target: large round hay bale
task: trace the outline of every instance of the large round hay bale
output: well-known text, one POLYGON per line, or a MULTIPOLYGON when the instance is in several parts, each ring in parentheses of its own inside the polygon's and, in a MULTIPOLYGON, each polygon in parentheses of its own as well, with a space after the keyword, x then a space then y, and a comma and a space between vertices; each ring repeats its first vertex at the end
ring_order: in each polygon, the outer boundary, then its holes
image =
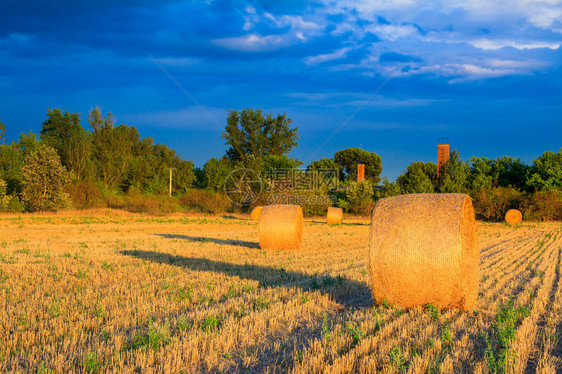
POLYGON ((505 215, 505 221, 508 223, 513 224, 517 224, 521 222, 522 220, 522 215, 520 211, 516 209, 509 209, 505 215))
POLYGON ((332 207, 328 207, 327 214, 327 224, 338 225, 342 224, 343 216, 343 210, 340 208, 332 207))
POLYGON ((371 225, 370 252, 369 270, 373 297, 377 303, 389 302, 407 308, 431 303, 440 308, 459 308, 465 310, 474 309, 478 292, 478 273, 479 259, 474 212, 470 197, 463 194, 412 194, 380 199, 374 207, 371 225))
POLYGON ((262 207, 259 225, 260 248, 265 249, 297 249, 301 246, 303 229, 304 225, 303 214, 302 208, 297 205, 270 205, 262 207))
POLYGON ((251 220, 254 221, 259 221, 261 213, 262 207, 260 206, 256 206, 251 212, 251 220))

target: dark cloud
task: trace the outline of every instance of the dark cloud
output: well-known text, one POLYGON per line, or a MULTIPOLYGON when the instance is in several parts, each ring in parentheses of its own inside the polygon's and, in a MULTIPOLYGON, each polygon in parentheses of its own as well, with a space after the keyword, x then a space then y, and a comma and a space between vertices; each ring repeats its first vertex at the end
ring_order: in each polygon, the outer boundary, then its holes
POLYGON ((562 74, 562 49, 507 47, 487 50, 470 44, 474 38, 505 42, 517 35, 521 42, 559 42, 559 33, 530 26, 515 33, 505 21, 490 25, 467 17, 461 10, 453 10, 445 20, 439 11, 423 13, 405 21, 392 12, 367 14, 356 9, 331 8, 314 1, 136 1, 4 1, 0 3, 0 89, 11 94, 0 101, 0 119, 8 125, 10 136, 32 128, 37 133, 48 106, 86 113, 93 104, 135 120, 134 113, 151 113, 150 121, 137 120, 144 136, 154 136, 157 141, 170 142, 188 159, 199 157, 198 164, 225 151, 223 142, 208 127, 206 116, 195 116, 187 128, 167 128, 171 116, 194 104, 151 59, 156 58, 177 81, 204 105, 214 108, 216 114, 228 108, 260 107, 268 111, 287 111, 301 129, 301 146, 295 155, 306 161, 316 144, 322 144, 329 132, 356 113, 337 138, 317 157, 330 156, 340 147, 354 145, 360 137, 365 148, 383 153, 393 167, 386 175, 394 176, 413 159, 392 159, 392 148, 404 147, 408 152, 400 157, 425 157, 420 141, 432 143, 438 136, 449 136, 464 157, 487 154, 484 145, 493 148, 493 140, 505 134, 498 145, 518 156, 511 143, 532 144, 526 153, 538 152, 562 136, 560 117, 562 74), (254 38, 256 48, 249 52, 236 47, 234 38, 254 38), (488 133, 491 140, 479 141, 471 134, 488 133), (536 129, 536 140, 528 140, 528 128, 536 129), (220 43, 216 40, 231 40, 231 44, 220 43))

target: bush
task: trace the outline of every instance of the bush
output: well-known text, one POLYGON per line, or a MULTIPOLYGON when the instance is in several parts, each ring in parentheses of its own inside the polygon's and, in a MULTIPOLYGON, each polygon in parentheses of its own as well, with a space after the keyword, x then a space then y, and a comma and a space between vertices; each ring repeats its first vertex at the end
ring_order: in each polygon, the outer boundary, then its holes
POLYGON ((513 188, 502 187, 498 187, 488 190, 480 189, 479 191, 471 193, 476 216, 477 218, 491 221, 503 221, 506 212, 510 209, 521 209, 522 202, 524 198, 523 193, 513 188))
POLYGON ((345 198, 338 201, 338 206, 346 211, 367 216, 371 211, 373 207, 374 201, 373 197, 374 193, 373 185, 367 181, 363 181, 361 182, 351 182, 347 188, 345 194, 345 198))
POLYGON ((93 181, 80 180, 72 182, 68 189, 69 196, 72 201, 75 208, 82 209, 87 209, 99 207, 103 204, 100 190, 93 181))
POLYGON ((128 194, 123 196, 115 195, 105 196, 104 199, 105 204, 108 208, 119 209, 135 213, 142 213, 154 215, 162 215, 177 212, 183 210, 177 198, 165 196, 135 195, 128 194))
POLYGON ((328 207, 332 206, 335 198, 329 194, 327 190, 304 190, 300 191, 286 190, 280 190, 273 192, 262 192, 257 203, 251 206, 279 204, 287 204, 300 205, 303 210, 303 214, 305 217, 316 216, 325 216, 328 207))
POLYGON ((232 201, 225 195, 223 193, 198 189, 190 189, 180 198, 180 202, 184 207, 197 210, 206 213, 219 214, 223 213, 232 208, 232 201))
POLYGON ((24 207, 17 196, 11 195, 6 195, 7 184, 4 180, 0 179, 0 212, 7 212, 18 213, 23 211, 24 207))
POLYGON ((525 219, 546 221, 557 220, 562 220, 562 191, 539 191, 529 196, 526 200, 523 207, 525 219))

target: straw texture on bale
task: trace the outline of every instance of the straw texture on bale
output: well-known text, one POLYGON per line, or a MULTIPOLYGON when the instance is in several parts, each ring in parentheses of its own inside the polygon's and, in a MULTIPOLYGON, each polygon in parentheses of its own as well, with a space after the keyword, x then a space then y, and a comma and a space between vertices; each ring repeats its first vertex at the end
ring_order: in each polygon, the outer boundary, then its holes
POLYGON ((462 194, 412 194, 380 199, 373 210, 371 225, 370 254, 369 268, 372 293, 376 303, 390 302, 405 308, 424 305, 430 303, 440 308, 459 308, 466 311, 474 309, 478 292, 478 277, 479 255, 473 206, 469 196, 462 194))
POLYGON ((260 206, 256 206, 251 212, 251 220, 254 221, 259 221, 261 213, 262 207, 260 206))
POLYGON ((297 205, 269 205, 262 208, 260 217, 259 226, 260 247, 263 249, 299 249, 302 243, 302 236, 304 223, 303 216, 303 212, 301 207, 297 205))
POLYGON ((342 223, 343 217, 343 210, 340 208, 332 207, 328 207, 327 214, 327 224, 331 224, 338 225, 342 223))
POLYGON ((505 220, 507 223, 516 224, 521 222, 522 220, 522 215, 520 211, 516 209, 509 209, 505 215, 505 220))

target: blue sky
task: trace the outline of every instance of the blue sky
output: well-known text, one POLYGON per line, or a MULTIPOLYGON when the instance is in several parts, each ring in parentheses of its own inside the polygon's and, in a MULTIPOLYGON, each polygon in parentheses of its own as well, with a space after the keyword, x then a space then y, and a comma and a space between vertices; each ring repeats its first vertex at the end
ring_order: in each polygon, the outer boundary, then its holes
POLYGON ((495 157, 508 154, 529 163, 547 149, 557 151, 562 145, 562 0, 527 1, 439 0, 427 3, 413 0, 272 1, 210 1, 57 0, 53 1, 3 0, 0 4, 0 120, 7 125, 9 139, 16 139, 20 132, 39 131, 48 107, 82 113, 85 127, 88 109, 97 106, 114 113, 118 121, 137 127, 143 137, 149 136, 178 150, 182 156, 200 166, 210 157, 220 157, 227 148, 220 137, 228 109, 257 108, 287 115, 300 130, 300 146, 290 154, 306 162, 333 155, 337 150, 357 146, 380 154, 383 161, 383 176, 395 179, 412 161, 436 161, 438 137, 448 137, 463 159, 478 156, 495 157))

